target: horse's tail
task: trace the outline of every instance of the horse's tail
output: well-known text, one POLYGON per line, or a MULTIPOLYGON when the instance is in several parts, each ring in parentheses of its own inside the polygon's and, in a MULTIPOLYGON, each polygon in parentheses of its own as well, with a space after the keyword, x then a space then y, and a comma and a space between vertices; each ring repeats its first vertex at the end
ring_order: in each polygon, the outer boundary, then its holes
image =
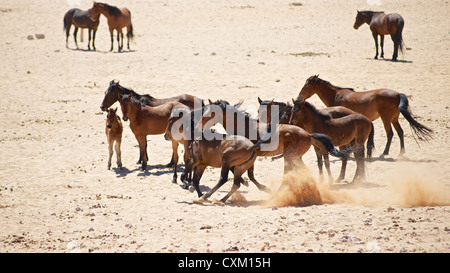
POLYGON ((404 22, 403 18, 399 18, 397 29, 396 33, 394 35, 394 39, 396 43, 398 43, 399 48, 402 54, 403 54, 404 50, 404 44, 402 36, 402 32, 404 27, 404 22))
POLYGON ((134 36, 133 31, 133 25, 130 23, 129 31, 127 33, 127 38, 130 38, 128 39, 133 40, 134 36))
POLYGON ((349 155, 352 151, 352 149, 340 150, 336 149, 331 140, 327 135, 318 133, 308 135, 312 138, 320 142, 327 152, 333 156, 341 158, 346 157, 350 156, 349 155))
POLYGON ((409 123, 412 129, 415 134, 419 139, 420 140, 427 141, 432 138, 432 134, 433 130, 421 124, 414 119, 410 110, 408 100, 405 94, 399 94, 400 100, 398 107, 399 110, 409 123))
POLYGON ((374 142, 374 126, 372 122, 371 123, 371 129, 367 142, 367 158, 371 159, 372 153, 375 147, 374 142))

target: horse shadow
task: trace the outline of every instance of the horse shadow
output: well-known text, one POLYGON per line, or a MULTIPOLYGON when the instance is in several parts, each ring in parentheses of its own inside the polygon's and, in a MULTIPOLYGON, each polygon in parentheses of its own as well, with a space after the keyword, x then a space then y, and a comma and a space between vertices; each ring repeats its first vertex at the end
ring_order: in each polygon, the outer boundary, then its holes
POLYGON ((412 61, 404 60, 394 60, 386 58, 380 58, 376 59, 372 58, 365 58, 368 60, 382 61, 386 62, 399 63, 413 63, 412 61))
POLYGON ((127 167, 117 168, 112 168, 112 170, 116 173, 117 177, 124 177, 130 174, 136 172, 140 172, 136 175, 139 176, 160 176, 166 174, 173 173, 172 169, 161 170, 168 167, 165 165, 159 164, 157 165, 148 165, 145 171, 144 172, 140 166, 135 168, 136 169, 128 169, 127 167), (155 170, 157 171, 152 171, 155 170))

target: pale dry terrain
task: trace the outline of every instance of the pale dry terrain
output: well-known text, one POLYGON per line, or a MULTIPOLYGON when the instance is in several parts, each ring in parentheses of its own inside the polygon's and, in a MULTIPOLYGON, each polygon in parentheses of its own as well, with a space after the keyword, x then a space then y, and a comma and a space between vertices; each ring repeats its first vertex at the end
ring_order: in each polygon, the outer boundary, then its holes
MULTIPOLYGON (((1 49, 0 142, 0 252, 369 252, 448 252, 450 248, 450 174, 449 155, 450 102, 448 88, 450 68, 450 25, 448 1, 323 1, 303 0, 294 6, 291 0, 266 1, 158 0, 114 1, 109 4, 130 8, 136 37, 131 45, 132 51, 109 52, 110 41, 106 18, 102 16, 96 42, 97 51, 86 51, 87 30, 79 51, 75 49, 73 38, 69 36, 69 49, 65 49, 65 36, 62 30, 64 13, 72 7, 89 8, 93 1, 81 0, 79 6, 68 5, 78 1, 4 0, 0 3, 1 49), (243 106, 254 113, 258 105, 257 97, 287 102, 296 97, 308 77, 316 74, 336 85, 352 87, 360 91, 386 87, 406 94, 418 121, 434 129, 433 140, 416 144, 405 118, 399 118, 406 135, 406 155, 398 159, 399 139, 395 134, 389 157, 378 158, 384 148, 386 137, 381 121, 375 120, 375 159, 367 165, 367 181, 361 186, 309 184, 319 179, 313 148, 302 158, 310 170, 310 176, 302 172, 284 177, 285 182, 297 186, 308 185, 320 193, 322 204, 303 207, 301 201, 307 191, 294 191, 274 196, 257 190, 255 186, 244 187, 223 206, 195 204, 196 195, 172 183, 172 170, 164 167, 170 160, 171 146, 161 135, 148 137, 149 166, 146 172, 139 170, 137 144, 128 122, 124 122, 122 159, 125 169, 107 170, 107 146, 104 132, 106 115, 99 108, 109 82, 114 79, 141 94, 148 93, 156 97, 167 97, 187 93, 211 100, 224 99, 234 104, 243 99, 243 106), (375 51, 372 36, 366 24, 356 31, 352 28, 357 9, 372 9, 399 13, 405 18, 404 39, 407 49, 397 62, 373 59, 375 51), (28 40, 27 35, 44 34, 45 38, 28 40)), ((258 158, 255 165, 256 178, 276 191, 283 180, 283 159, 258 158)), ((204 192, 218 181, 221 170, 208 168, 201 182, 204 192)), ((392 57, 392 40, 385 38, 385 57, 392 57)), ((352 159, 348 164, 347 181, 351 181, 356 165, 352 159)), ((231 188, 230 182, 211 197, 219 199, 231 188)), ((338 177, 340 161, 332 157, 333 176, 338 177)), ((324 106, 316 95, 308 99, 319 108, 324 106)))

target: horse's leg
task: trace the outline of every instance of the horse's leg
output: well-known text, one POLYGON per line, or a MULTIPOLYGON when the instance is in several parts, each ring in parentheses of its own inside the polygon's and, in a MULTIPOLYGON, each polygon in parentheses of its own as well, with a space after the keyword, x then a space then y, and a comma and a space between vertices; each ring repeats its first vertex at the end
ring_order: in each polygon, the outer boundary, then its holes
POLYGON ((387 120, 382 118, 382 120, 387 136, 387 142, 385 148, 385 149, 382 155, 384 156, 389 154, 390 146, 392 141, 393 135, 393 133, 391 125, 390 120, 387 120))
POLYGON ((228 179, 228 175, 230 168, 225 164, 222 165, 220 180, 218 182, 209 192, 202 196, 202 199, 206 200, 209 197, 216 191, 224 184, 226 183, 228 179))
POLYGON ((374 32, 373 33, 372 32, 373 36, 375 42, 376 54, 374 58, 374 59, 378 59, 378 34, 374 32))
POLYGON ((331 184, 333 182, 333 178, 331 173, 329 157, 328 153, 326 153, 323 155, 324 159, 325 167, 327 171, 329 184, 331 184))
POLYGON ((146 141, 146 136, 144 135, 137 135, 136 138, 138 142, 140 151, 140 156, 142 160, 142 170, 144 170, 145 172, 147 165, 147 159, 145 155, 146 141))
POLYGON ((364 152, 364 145, 358 145, 357 143, 358 147, 354 153, 357 166, 355 173, 355 175, 351 183, 357 182, 361 182, 365 180, 365 171, 364 152))
POLYGON ((121 42, 120 49, 123 50, 123 33, 121 29, 120 34, 121 38, 121 42))
POLYGON ((259 190, 267 192, 270 192, 270 188, 269 190, 265 185, 260 184, 255 178, 254 175, 254 165, 252 165, 247 171, 249 179, 252 181, 259 190))
POLYGON ((177 183, 177 172, 178 154, 178 142, 174 140, 172 140, 172 146, 173 154, 174 168, 173 183, 177 183))
POLYGON ((95 38, 97 29, 93 29, 93 33, 92 46, 94 51, 96 51, 95 42, 95 38))
POLYGON ((108 170, 110 170, 111 166, 111 161, 113 153, 113 140, 108 137, 108 149, 109 153, 108 162, 108 170))
POLYGON ((319 169, 319 178, 320 182, 323 182, 323 168, 322 153, 319 148, 314 147, 315 153, 316 153, 318 169, 319 169))
POLYGON ((121 140, 119 139, 117 139, 115 145, 115 149, 117 160, 117 165, 119 169, 122 169, 121 154, 121 140))
POLYGON ((66 29, 66 48, 68 48, 68 38, 70 34, 71 23, 66 29))
POLYGON ((380 57, 383 58, 384 58, 384 48, 383 50, 384 46, 384 35, 380 35, 380 41, 381 53, 380 57))
POLYGON ((192 185, 196 192, 197 192, 199 199, 203 195, 199 187, 199 183, 202 176, 206 168, 206 166, 204 165, 197 165, 194 172, 194 176, 192 185))
POLYGON ((77 50, 79 48, 77 42, 77 38, 78 26, 77 28, 74 24, 75 29, 74 30, 74 34, 73 32, 74 39, 76 46, 77 50))
POLYGON ((88 50, 90 51, 91 50, 90 46, 91 38, 91 33, 92 29, 90 28, 88 28, 88 50))
POLYGON ((234 181, 234 182, 231 189, 228 194, 224 196, 220 201, 224 203, 225 203, 227 199, 239 189, 240 185, 240 184, 244 182, 241 176, 235 176, 234 181))
MULTIPOLYGON (((338 182, 339 182, 345 179, 346 168, 348 159, 348 156, 346 156, 341 158, 342 162, 340 174, 337 180, 335 181, 338 182)), ((345 146, 342 146, 342 148, 345 148, 345 146)))
POLYGON ((111 41, 111 46, 110 51, 113 51, 113 46, 114 38, 113 37, 114 29, 112 28, 109 29, 110 33, 111 41))
POLYGON ((394 127, 399 137, 400 141, 400 151, 399 156, 402 156, 405 152, 404 138, 404 134, 403 130, 400 125, 398 121, 398 115, 397 117, 393 119, 392 124, 394 127))
POLYGON ((391 38, 394 44, 394 50, 392 60, 395 61, 397 60, 398 54, 399 42, 396 38, 395 34, 391 34, 391 38))

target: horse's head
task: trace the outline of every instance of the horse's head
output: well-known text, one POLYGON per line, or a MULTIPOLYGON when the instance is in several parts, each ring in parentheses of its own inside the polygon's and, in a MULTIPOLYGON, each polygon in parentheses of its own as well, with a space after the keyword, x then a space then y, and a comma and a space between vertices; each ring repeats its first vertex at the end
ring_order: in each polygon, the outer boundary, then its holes
POLYGON ((118 97, 118 92, 119 94, 117 87, 119 86, 119 82, 120 81, 116 82, 113 80, 112 80, 109 85, 109 86, 105 92, 105 95, 100 107, 102 111, 107 111, 110 106, 115 102, 116 102, 118 97))
POLYGON ((355 22, 353 28, 357 30, 362 24, 366 23, 370 23, 370 20, 369 22, 367 16, 368 14, 364 11, 357 11, 357 16, 356 14, 355 22))
POLYGON ((198 121, 194 119, 195 124, 194 124, 196 132, 197 131, 202 131, 211 127, 215 124, 218 123, 223 123, 225 108, 225 104, 221 103, 217 104, 210 101, 210 104, 203 107, 203 111, 202 115, 198 121))
POLYGON ((297 98, 298 100, 301 96, 304 100, 315 94, 316 91, 318 87, 318 85, 320 81, 319 75, 312 75, 314 76, 310 76, 306 81, 297 98))
POLYGON ((116 115, 117 109, 118 108, 112 109, 114 108, 109 108, 107 115, 106 123, 106 127, 108 128, 112 128, 112 126, 117 117, 116 115))
POLYGON ((92 7, 89 12, 88 16, 90 20, 95 21, 96 21, 98 16, 100 15, 101 11, 104 7, 104 4, 102 3, 94 2, 92 7))
POLYGON ((301 111, 304 105, 305 101, 303 98, 297 98, 296 100, 292 99, 293 105, 291 113, 289 120, 289 124, 294 125, 300 124, 299 123, 299 122, 301 115, 301 111))
POLYGON ((179 141, 183 139, 188 139, 188 137, 190 130, 191 114, 191 110, 184 107, 175 106, 172 111, 170 116, 168 120, 168 125, 164 137, 167 140, 171 140, 173 139, 179 141))
POLYGON ((123 116, 123 120, 126 121, 127 121, 129 117, 128 116, 130 112, 131 106, 132 102, 133 104, 132 98, 132 94, 123 94, 119 93, 118 95, 121 107, 121 109, 123 116))
POLYGON ((271 116, 271 107, 274 103, 274 99, 270 100, 261 100, 259 96, 258 99, 258 101, 260 105, 260 106, 258 109, 258 120, 260 121, 264 119, 267 121, 269 121, 271 116), (265 118, 264 116, 265 114, 265 118))

